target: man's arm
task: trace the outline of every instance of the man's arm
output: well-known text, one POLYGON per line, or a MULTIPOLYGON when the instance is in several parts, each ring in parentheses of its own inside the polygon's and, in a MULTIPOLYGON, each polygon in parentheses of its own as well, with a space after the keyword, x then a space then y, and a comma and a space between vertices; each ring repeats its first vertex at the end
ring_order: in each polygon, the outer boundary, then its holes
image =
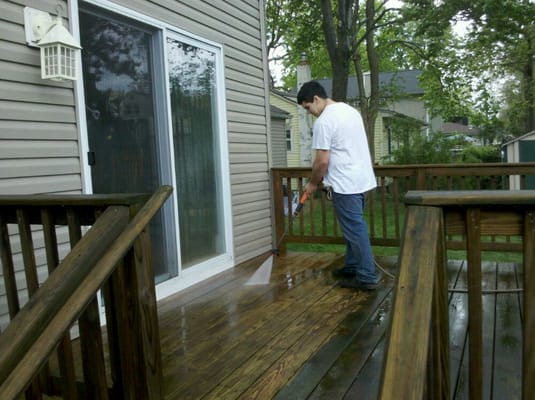
POLYGON ((330 152, 329 150, 316 150, 316 155, 312 167, 312 171, 310 179, 305 188, 305 190, 309 197, 316 191, 319 184, 322 180, 327 170, 329 162, 330 152))

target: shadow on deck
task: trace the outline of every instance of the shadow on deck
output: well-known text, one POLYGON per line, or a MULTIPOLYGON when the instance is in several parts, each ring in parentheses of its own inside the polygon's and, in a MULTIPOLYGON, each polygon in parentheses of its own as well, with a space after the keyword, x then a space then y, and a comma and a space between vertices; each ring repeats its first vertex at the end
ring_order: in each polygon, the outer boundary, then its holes
MULTIPOLYGON (((341 264, 342 258, 336 254, 289 253, 285 256, 275 257, 269 284, 250 286, 245 284, 267 256, 257 258, 160 302, 159 311, 163 364, 165 399, 183 399, 376 399, 378 395, 386 332, 390 316, 394 281, 386 275, 379 289, 374 292, 358 292, 338 287, 330 272, 333 267, 341 264)), ((485 361, 485 398, 520 398, 521 388, 521 293, 492 293, 484 294, 485 361)), ((467 398, 467 326, 466 263, 458 261, 449 263, 450 296, 451 392, 454 398, 467 398)), ((484 277, 483 287, 488 290, 516 288, 522 277, 517 265, 487 263, 483 265, 484 277)), ((389 273, 396 275, 395 258, 378 258, 378 263, 389 273)))

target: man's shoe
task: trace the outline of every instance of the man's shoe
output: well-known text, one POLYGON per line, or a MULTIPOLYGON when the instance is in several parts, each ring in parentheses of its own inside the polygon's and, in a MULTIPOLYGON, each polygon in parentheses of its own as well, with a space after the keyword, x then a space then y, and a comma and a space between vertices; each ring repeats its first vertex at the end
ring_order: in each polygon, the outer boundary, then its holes
POLYGON ((360 282, 354 279, 346 279, 348 280, 344 280, 340 281, 340 287, 345 288, 350 288, 355 289, 361 291, 373 291, 377 289, 378 285, 377 283, 366 283, 360 282))
POLYGON ((333 269, 332 272, 333 277, 338 278, 355 278, 355 271, 344 267, 336 269, 333 269))

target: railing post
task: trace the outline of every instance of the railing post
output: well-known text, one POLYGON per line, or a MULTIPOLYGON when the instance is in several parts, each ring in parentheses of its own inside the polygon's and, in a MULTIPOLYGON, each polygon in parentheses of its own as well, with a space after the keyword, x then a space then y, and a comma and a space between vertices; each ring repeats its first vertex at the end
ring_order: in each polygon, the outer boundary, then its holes
POLYGON ((427 389, 428 399, 450 399, 449 348, 449 320, 448 297, 448 285, 446 275, 447 263, 445 237, 444 217, 441 217, 439 229, 442 233, 437 244, 437 255, 435 269, 435 275, 432 306, 431 339, 430 346, 429 376, 427 389))
MULTIPOLYGON (((108 396, 107 384, 105 372, 105 362, 103 350, 103 345, 101 333, 98 302, 95 295, 78 320, 79 325, 80 341, 82 356, 84 380, 86 393, 89 397, 107 400, 108 396)), ((76 211, 72 209, 67 209, 67 217, 71 247, 72 248, 82 239, 81 225, 76 211)))
POLYGON ((531 399, 535 390, 535 381, 533 378, 535 375, 535 343, 532 339, 535 335, 535 245, 535 209, 526 211, 524 221, 524 309, 525 319, 523 341, 524 346, 523 353, 523 373, 522 396, 523 400, 531 399))
POLYGON ((418 168, 416 171, 416 190, 426 190, 426 169, 424 168, 418 168))
POLYGON ((161 354, 159 326, 158 318, 154 276, 152 265, 152 254, 149 230, 148 225, 140 234, 134 245, 135 266, 137 287, 137 315, 139 315, 139 329, 138 344, 141 351, 141 356, 142 368, 140 372, 143 376, 147 394, 146 399, 151 400, 163 399, 163 376, 161 354))
POLYGON ((469 396, 471 400, 477 400, 482 398, 482 317, 481 249, 480 228, 481 221, 480 214, 480 209, 469 207, 466 211, 467 254, 468 275, 468 290, 469 338, 470 347, 469 356, 469 396))
MULTIPOLYGON (((284 228, 285 221, 284 220, 283 190, 281 174, 277 169, 272 169, 273 198, 275 222, 275 246, 282 255, 286 252, 286 243, 283 237, 285 229, 284 228)), ((292 205, 291 193, 287 193, 288 199, 288 212, 291 213, 292 205)))
MULTIPOLYGON (((141 398, 149 400, 163 399, 163 391, 162 382, 163 378, 160 348, 156 297, 152 266, 149 230, 146 226, 110 279, 110 285, 106 288, 108 332, 110 339, 110 359, 113 365, 114 397, 127 400, 136 400, 141 398)), ((131 210, 132 215, 137 214, 137 210, 134 205, 131 210)))

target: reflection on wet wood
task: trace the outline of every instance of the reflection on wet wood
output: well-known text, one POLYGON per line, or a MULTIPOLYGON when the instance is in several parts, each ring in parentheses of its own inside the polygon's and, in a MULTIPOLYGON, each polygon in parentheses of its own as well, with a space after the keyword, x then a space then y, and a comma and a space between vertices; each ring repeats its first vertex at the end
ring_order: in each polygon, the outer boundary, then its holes
MULTIPOLYGON (((168 299, 160 304, 160 315, 166 399, 348 399, 355 398, 372 399, 377 398, 384 355, 385 332, 391 316, 392 280, 386 278, 379 291, 362 293, 339 288, 329 272, 332 266, 340 263, 340 256, 312 253, 289 253, 285 256, 275 257, 270 285, 248 286, 243 285, 264 259, 259 258, 168 299)), ((521 321, 520 314, 521 293, 498 293, 483 294, 483 398, 520 398, 521 321)), ((451 399, 468 398, 468 313, 467 294, 461 291, 467 288, 466 261, 449 261, 447 276, 450 289, 461 290, 449 294, 451 399)), ((484 262, 482 266, 482 290, 516 288, 523 278, 516 265, 484 262)), ((390 272, 395 274, 395 259, 385 258, 378 261, 390 272)))

